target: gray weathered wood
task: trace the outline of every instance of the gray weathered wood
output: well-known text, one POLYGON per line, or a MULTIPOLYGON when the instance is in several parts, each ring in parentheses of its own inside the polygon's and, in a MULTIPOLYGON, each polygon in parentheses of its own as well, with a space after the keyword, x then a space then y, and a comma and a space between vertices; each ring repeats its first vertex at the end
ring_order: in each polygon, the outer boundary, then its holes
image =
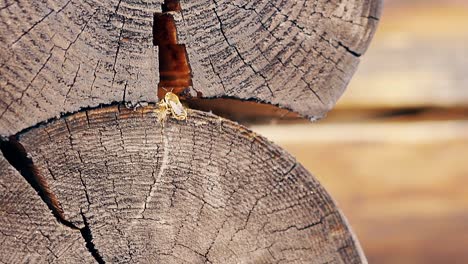
POLYGON ((57 221, 52 214, 33 189, 26 181, 5 159, 0 152, 0 263, 94 263, 94 260, 88 251, 79 230, 74 230, 59 223, 57 221))
MULTIPOLYGON (((175 14, 179 35, 179 43, 186 45, 193 76, 192 93, 199 92, 204 98, 229 97, 261 101, 289 109, 309 118, 321 117, 335 104, 355 70, 360 56, 366 49, 376 27, 380 8, 380 0, 344 0, 334 1, 302 0, 290 1, 278 0, 247 1, 183 0, 181 13, 175 14)), ((152 45, 152 13, 161 11, 162 0, 77 1, 73 0, 14 1, 0 0, 0 135, 9 135, 63 113, 77 111, 81 108, 123 101, 156 101, 156 91, 159 80, 157 47, 152 45)))
POLYGON ((231 121, 200 111, 190 111, 188 121, 167 120, 164 124, 158 122, 156 109, 151 106, 134 110, 125 108, 111 107, 82 112, 33 129, 19 135, 19 140, 57 198, 65 218, 78 228, 89 227, 92 234, 94 247, 105 263, 363 263, 365 259, 347 224, 329 195, 311 175, 287 153, 264 138, 231 121))

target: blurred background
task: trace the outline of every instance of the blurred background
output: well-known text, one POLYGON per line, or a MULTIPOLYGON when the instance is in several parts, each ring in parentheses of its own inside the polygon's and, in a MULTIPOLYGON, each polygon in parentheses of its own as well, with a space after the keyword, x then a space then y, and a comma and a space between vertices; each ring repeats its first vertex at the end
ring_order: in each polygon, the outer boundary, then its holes
POLYGON ((360 67, 347 90, 334 111, 324 120, 314 124, 304 124, 252 127, 258 132, 285 148, 316 176, 335 199, 350 222, 362 245, 370 263, 468 263, 468 0, 384 0, 384 8, 378 31, 368 51, 362 58, 360 67))

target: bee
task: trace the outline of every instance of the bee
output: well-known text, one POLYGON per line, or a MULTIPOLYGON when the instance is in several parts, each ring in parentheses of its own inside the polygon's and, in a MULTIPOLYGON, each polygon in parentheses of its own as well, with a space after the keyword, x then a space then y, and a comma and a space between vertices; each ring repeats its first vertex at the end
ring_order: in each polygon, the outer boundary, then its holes
POLYGON ((170 113, 172 118, 183 121, 187 119, 187 111, 180 101, 178 96, 175 94, 171 92, 167 92, 162 100, 158 103, 159 117, 158 117, 160 122, 162 122, 166 120, 168 114, 170 113))

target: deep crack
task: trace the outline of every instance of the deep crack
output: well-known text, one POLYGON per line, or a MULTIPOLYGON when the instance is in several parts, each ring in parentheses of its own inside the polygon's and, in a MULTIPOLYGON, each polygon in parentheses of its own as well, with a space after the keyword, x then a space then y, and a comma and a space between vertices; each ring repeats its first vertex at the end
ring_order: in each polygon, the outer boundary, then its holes
POLYGON ((74 229, 79 229, 70 222, 66 220, 63 214, 63 210, 60 206, 56 196, 50 189, 46 180, 40 173, 29 156, 24 147, 13 135, 7 139, 0 139, 0 149, 6 159, 23 177, 37 193, 44 203, 45 203, 59 223, 74 229))
POLYGON ((82 212, 81 213, 83 220, 85 226, 81 229, 69 221, 65 219, 64 212, 60 205, 56 196, 50 189, 48 184, 45 178, 34 164, 33 160, 31 159, 23 145, 19 142, 15 136, 11 136, 8 138, 0 138, 0 149, 5 159, 9 162, 12 167, 16 169, 19 173, 37 193, 41 199, 46 205, 59 223, 73 230, 79 230, 84 240, 85 240, 87 249, 97 262, 101 264, 105 263, 92 242, 93 239, 89 225, 86 218, 82 212))
POLYGON ((99 252, 96 248, 95 244, 93 242, 93 238, 91 230, 89 226, 89 224, 83 212, 81 212, 82 220, 83 218, 84 227, 80 229, 80 232, 82 236, 86 243, 86 246, 88 250, 97 262, 97 263, 101 264, 105 264, 105 262, 99 252))

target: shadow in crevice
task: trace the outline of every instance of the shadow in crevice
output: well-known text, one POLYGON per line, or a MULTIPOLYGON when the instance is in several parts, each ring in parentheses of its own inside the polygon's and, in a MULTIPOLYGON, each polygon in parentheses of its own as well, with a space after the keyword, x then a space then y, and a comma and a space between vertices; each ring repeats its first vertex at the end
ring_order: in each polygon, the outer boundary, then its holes
POLYGON ((95 247, 88 223, 84 215, 82 214, 84 225, 81 229, 69 221, 65 219, 63 210, 60 206, 57 197, 50 189, 46 180, 42 175, 32 160, 28 155, 23 145, 17 140, 15 136, 11 136, 5 140, 4 138, 0 139, 0 149, 4 157, 23 177, 37 193, 41 199, 51 211, 58 222, 74 230, 79 230, 86 243, 86 247, 90 253, 98 263, 105 263, 95 247))
POLYGON ((86 246, 88 250, 94 258, 99 264, 104 264, 105 262, 102 257, 99 253, 94 243, 93 242, 93 238, 91 230, 88 223, 87 219, 83 213, 81 211, 82 220, 83 218, 84 227, 80 229, 81 234, 85 241, 86 242, 86 246))
POLYGON ((7 139, 2 139, 0 142, 0 149, 6 159, 23 177, 38 194, 42 200, 52 212, 52 213, 59 222, 73 229, 79 229, 64 218, 63 211, 58 202, 57 198, 54 193, 52 193, 45 179, 34 164, 21 143, 13 136, 12 136, 7 139))
POLYGON ((219 116, 244 124, 258 124, 276 122, 291 122, 304 121, 305 119, 298 114, 282 107, 267 103, 260 102, 256 100, 251 100, 226 97, 222 97, 218 98, 211 98, 207 99, 197 98, 188 98, 183 102, 190 108, 213 113, 219 116))

